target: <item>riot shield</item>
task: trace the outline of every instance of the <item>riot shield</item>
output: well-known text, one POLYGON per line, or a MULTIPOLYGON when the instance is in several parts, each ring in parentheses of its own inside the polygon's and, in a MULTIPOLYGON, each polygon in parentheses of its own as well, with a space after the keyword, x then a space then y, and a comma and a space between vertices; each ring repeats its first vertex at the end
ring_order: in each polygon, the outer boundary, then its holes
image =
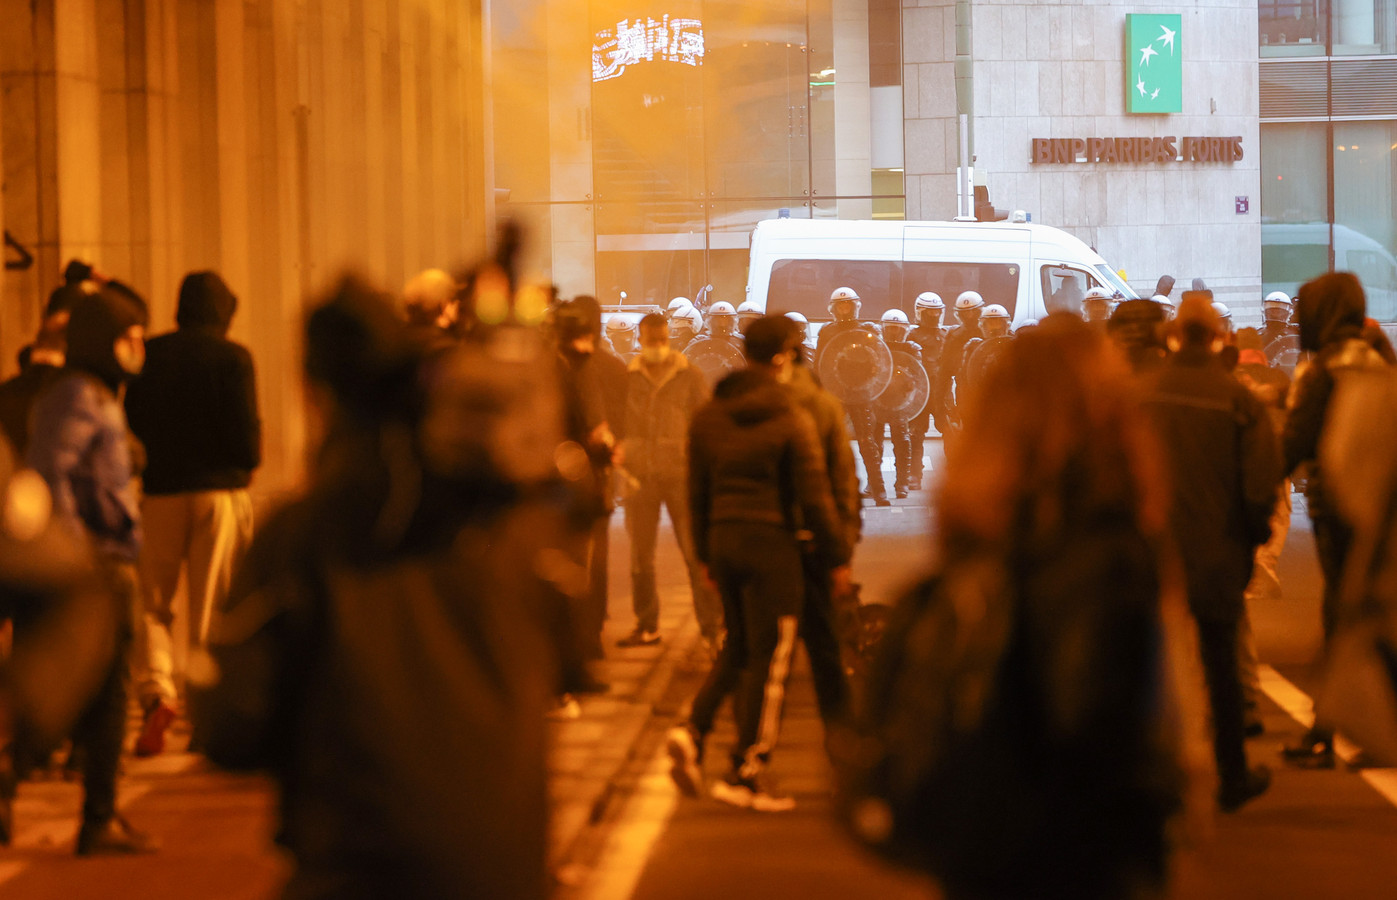
POLYGON ((868 406, 886 390, 893 377, 894 366, 891 351, 873 326, 861 324, 832 338, 820 353, 818 373, 824 386, 848 406, 868 406))
POLYGON ((875 401, 875 408, 883 419, 910 420, 919 415, 925 407, 930 397, 930 380, 925 368, 915 355, 905 350, 892 350, 893 371, 888 385, 875 401))
POLYGON ((745 366, 745 359, 740 349, 731 342, 700 335, 685 348, 684 353, 691 363, 701 371, 710 387, 714 385, 728 373, 745 366))

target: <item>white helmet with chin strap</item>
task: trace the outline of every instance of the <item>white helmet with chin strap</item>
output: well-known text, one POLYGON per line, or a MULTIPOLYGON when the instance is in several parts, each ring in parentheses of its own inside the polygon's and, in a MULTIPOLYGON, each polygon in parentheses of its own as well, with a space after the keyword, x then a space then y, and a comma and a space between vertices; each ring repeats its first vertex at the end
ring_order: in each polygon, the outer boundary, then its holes
POLYGON ((945 304, 942 299, 937 293, 928 291, 918 295, 915 302, 915 309, 944 309, 945 304))
POLYGON ((957 298, 955 304, 955 309, 960 311, 980 309, 985 305, 983 298, 977 291, 969 290, 960 294, 957 298))

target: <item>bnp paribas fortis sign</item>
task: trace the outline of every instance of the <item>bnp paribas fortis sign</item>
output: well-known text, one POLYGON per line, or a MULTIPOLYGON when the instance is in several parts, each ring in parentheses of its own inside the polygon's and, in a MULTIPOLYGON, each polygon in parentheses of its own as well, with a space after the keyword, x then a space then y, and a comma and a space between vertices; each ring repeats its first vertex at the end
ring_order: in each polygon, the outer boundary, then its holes
POLYGON ((1182 92, 1183 88, 1182 65, 1181 14, 1128 14, 1126 18, 1126 112, 1132 114, 1165 114, 1182 112, 1182 92))

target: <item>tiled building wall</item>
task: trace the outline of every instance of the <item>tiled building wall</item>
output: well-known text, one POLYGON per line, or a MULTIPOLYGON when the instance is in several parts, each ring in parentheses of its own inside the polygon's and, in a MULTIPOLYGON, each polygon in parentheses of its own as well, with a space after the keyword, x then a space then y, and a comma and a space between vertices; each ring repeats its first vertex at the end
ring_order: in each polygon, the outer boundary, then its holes
POLYGON ((172 328, 178 283, 186 271, 219 269, 241 301, 231 336, 249 346, 258 365, 267 462, 256 486, 268 493, 296 483, 304 452, 299 335, 309 299, 345 268, 353 268, 391 289, 429 265, 450 265, 477 255, 485 245, 482 109, 477 5, 443 0, 0 0, 0 152, 5 174, 0 220, 37 258, 33 268, 3 273, 0 313, 0 374, 9 377, 16 352, 33 334, 43 302, 68 257, 87 257, 105 273, 129 282, 150 299, 154 334, 172 328))
MULTIPOLYGON (((1222 300, 1245 309, 1260 302, 1260 164, 1258 114, 1257 12, 1255 0, 1144 0, 1128 3, 1105 0, 1072 3, 973 1, 972 9, 976 168, 997 207, 1030 211, 1034 222, 1062 227, 1092 245, 1142 293, 1163 273, 1184 282, 1202 276, 1222 300), (1185 108, 1179 115, 1125 115, 1124 33, 1126 13, 1181 13, 1185 108), (1031 164, 1030 149, 1033 138, 1166 136, 1242 136, 1245 158, 1238 163, 1031 164), (1248 197, 1250 212, 1237 214, 1235 198, 1248 197)), ((955 214, 954 176, 956 153, 953 0, 903 0, 908 67, 907 168, 910 218, 915 193, 922 218, 947 218, 955 214)))

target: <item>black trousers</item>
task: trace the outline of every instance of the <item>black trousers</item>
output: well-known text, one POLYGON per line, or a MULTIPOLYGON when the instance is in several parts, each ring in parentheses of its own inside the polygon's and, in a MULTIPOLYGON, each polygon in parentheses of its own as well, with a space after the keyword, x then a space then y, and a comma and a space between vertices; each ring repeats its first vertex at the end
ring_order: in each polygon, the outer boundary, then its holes
POLYGON ((835 615, 828 565, 814 554, 805 553, 802 560, 805 576, 805 593, 800 624, 800 635, 805 644, 811 667, 818 708, 827 731, 831 726, 845 722, 849 714, 849 687, 842 661, 840 644, 835 626, 835 615))
POLYGON ((1247 770, 1245 747, 1243 691, 1238 673, 1238 622, 1234 620, 1214 620, 1197 618, 1202 663, 1212 712, 1214 753, 1220 781, 1225 785, 1238 783, 1245 778, 1247 770))
POLYGON ((1339 618, 1339 594, 1344 570, 1353 539, 1353 532, 1349 525, 1337 516, 1329 515, 1320 515, 1312 518, 1317 555, 1323 577, 1322 604, 1323 629, 1326 645, 1332 637, 1339 618))
POLYGON ((874 498, 886 498, 886 490, 881 472, 882 456, 882 443, 881 434, 872 406, 856 406, 851 405, 847 409, 853 428, 853 433, 867 475, 867 490, 874 498))
POLYGON ((878 419, 876 427, 880 458, 882 449, 882 441, 886 430, 891 440, 895 465, 895 487, 900 490, 910 488, 914 472, 911 428, 907 419, 878 419))
POLYGON ((794 536, 783 527, 755 523, 723 522, 713 524, 709 540, 709 570, 719 589, 728 633, 716 662, 693 703, 689 723, 702 737, 711 732, 719 705, 731 694, 738 739, 731 752, 733 767, 745 775, 753 775, 765 765, 777 739, 804 596, 804 582, 800 552, 794 536))

